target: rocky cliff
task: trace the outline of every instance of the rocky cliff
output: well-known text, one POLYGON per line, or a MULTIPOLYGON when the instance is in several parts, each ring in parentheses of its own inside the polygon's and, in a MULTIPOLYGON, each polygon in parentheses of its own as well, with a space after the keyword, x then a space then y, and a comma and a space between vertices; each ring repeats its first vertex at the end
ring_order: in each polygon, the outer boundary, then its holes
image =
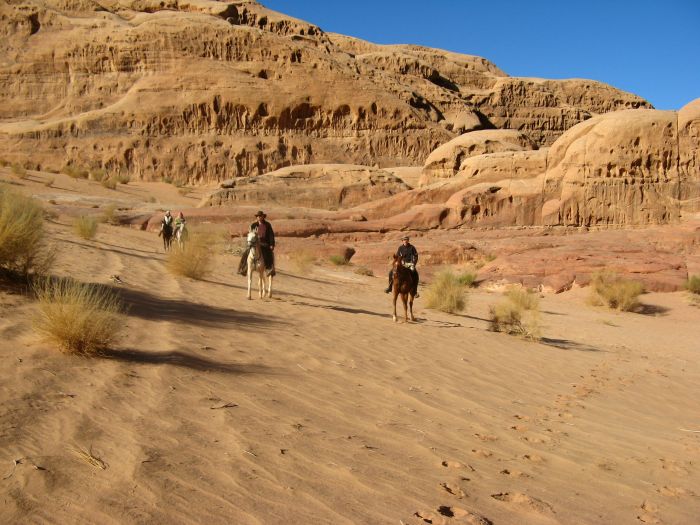
POLYGON ((549 146, 567 129, 593 116, 618 109, 650 107, 646 100, 591 80, 547 80, 510 77, 486 59, 415 46, 381 46, 324 31, 315 25, 269 10, 254 1, 166 0, 11 0, 0 5, 0 154, 4 160, 55 172, 69 166, 126 174, 138 179, 155 180, 167 177, 187 183, 205 183, 264 173, 295 164, 344 163, 387 166, 420 165, 434 149, 467 131, 508 127, 526 133, 537 146, 549 146))

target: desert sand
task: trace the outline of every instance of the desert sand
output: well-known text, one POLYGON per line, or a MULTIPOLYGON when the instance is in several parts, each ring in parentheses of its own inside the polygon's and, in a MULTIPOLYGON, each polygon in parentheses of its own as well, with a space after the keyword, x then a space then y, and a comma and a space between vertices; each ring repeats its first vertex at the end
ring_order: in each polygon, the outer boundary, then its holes
MULTIPOLYGON (((502 297, 497 288, 480 287, 469 293, 467 310, 455 316, 426 309, 421 297, 416 302, 417 323, 393 323, 382 267, 371 278, 322 262, 301 274, 287 257, 305 239, 282 236, 272 299, 245 300, 245 279, 233 273, 239 259, 218 243, 212 273, 204 282, 175 277, 165 270, 162 244, 154 231, 102 224, 94 241, 81 240, 71 229, 72 216, 98 211, 111 202, 149 214, 165 208, 189 210, 203 195, 203 189, 185 197, 168 184, 134 182, 111 191, 94 182, 35 172, 20 181, 5 168, 0 175, 13 189, 37 196, 54 213, 47 224, 58 257, 53 274, 113 286, 129 308, 122 341, 98 358, 67 356, 37 337, 30 324, 36 306, 18 287, 4 286, 0 291, 0 520, 4 523, 281 523, 454 524, 695 523, 700 515, 700 451, 698 310, 684 292, 644 294, 645 314, 615 312, 587 304, 588 288, 541 294, 542 341, 532 342, 488 330, 488 307, 502 297), (42 184, 53 176, 53 188, 42 184)), ((395 249, 395 234, 388 234, 384 247, 387 256, 395 249)))

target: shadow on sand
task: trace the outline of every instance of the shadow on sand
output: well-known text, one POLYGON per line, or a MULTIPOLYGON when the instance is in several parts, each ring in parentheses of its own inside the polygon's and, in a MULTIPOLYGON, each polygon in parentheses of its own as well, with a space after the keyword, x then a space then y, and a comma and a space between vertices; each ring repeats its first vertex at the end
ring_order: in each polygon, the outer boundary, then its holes
POLYGON ((252 374, 267 374, 274 373, 272 369, 263 365, 249 364, 222 363, 180 351, 158 352, 131 349, 123 350, 115 350, 107 349, 100 352, 99 357, 106 359, 129 363, 167 365, 201 371, 218 372, 237 375, 252 374))
POLYGON ((284 322, 272 316, 245 312, 182 300, 161 298, 146 292, 130 289, 122 288, 116 290, 128 308, 128 314, 148 320, 176 322, 211 328, 224 327, 234 324, 237 329, 253 329, 262 330, 271 328, 276 325, 285 324, 284 322))
POLYGON ((543 337, 539 342, 545 345, 565 350, 571 350, 589 352, 605 352, 605 351, 595 347, 588 345, 564 339, 559 339, 543 337))

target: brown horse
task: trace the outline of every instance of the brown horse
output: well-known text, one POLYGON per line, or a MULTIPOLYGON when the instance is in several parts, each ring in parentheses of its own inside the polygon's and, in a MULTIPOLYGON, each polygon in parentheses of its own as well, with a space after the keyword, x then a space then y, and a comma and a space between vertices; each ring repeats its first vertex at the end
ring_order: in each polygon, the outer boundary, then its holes
POLYGON ((414 298, 414 279, 413 272, 408 268, 403 265, 402 257, 395 254, 393 264, 393 320, 397 323, 396 306, 397 296, 400 294, 404 306, 405 322, 408 322, 408 312, 410 306, 410 313, 411 321, 416 321, 412 311, 412 307, 414 298))
POLYGON ((163 239, 164 251, 168 251, 171 247, 173 236, 173 227, 171 224, 167 224, 161 221, 161 228, 159 232, 159 236, 162 236, 163 239))

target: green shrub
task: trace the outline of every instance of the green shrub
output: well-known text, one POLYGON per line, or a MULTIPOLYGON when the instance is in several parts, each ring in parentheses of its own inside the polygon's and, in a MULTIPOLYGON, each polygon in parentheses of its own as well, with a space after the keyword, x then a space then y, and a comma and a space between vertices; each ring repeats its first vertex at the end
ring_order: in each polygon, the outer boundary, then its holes
POLYGON ((333 265, 340 266, 348 265, 349 261, 345 256, 341 255, 330 255, 329 260, 333 265))
POLYGON ((116 181, 120 184, 127 185, 131 180, 131 176, 128 174, 120 174, 116 176, 116 181))
POLYGON ((55 342, 63 352, 87 355, 108 347, 117 339, 124 325, 121 314, 123 308, 118 298, 109 288, 81 283, 71 279, 59 280, 46 279, 38 282, 34 289, 38 299, 38 313, 34 320, 34 328, 48 340, 55 342))
POLYGON ((107 178, 107 174, 105 170, 102 168, 99 168, 91 170, 90 175, 90 179, 97 182, 100 182, 107 178))
POLYGON ((45 242, 45 236, 43 216, 43 209, 35 200, 12 191, 0 188, 0 267, 11 272, 18 272, 27 276, 30 272, 39 273, 44 273, 48 271, 53 261, 53 254, 45 242))
POLYGON ((435 278, 428 288, 426 294, 426 303, 427 307, 433 309, 449 313, 453 313, 461 311, 466 307, 466 300, 464 290, 464 286, 451 270, 442 270, 435 278))
POLYGON ((689 277, 687 284, 686 282, 686 287, 691 293, 700 295, 700 275, 694 275, 689 277))
POLYGON ((477 277, 477 273, 466 272, 459 275, 457 279, 458 279, 459 283, 468 288, 474 287, 477 277))
POLYGON ((98 224, 96 219, 94 217, 86 216, 81 216, 74 221, 74 229, 77 234, 81 237, 86 240, 92 240, 96 236, 98 224))
POLYGON ((539 307, 539 298, 533 291, 519 287, 511 287, 506 292, 506 297, 514 304, 523 310, 537 310, 539 307))
POLYGON ((209 273, 212 260, 211 253, 207 243, 190 231, 190 237, 182 250, 175 242, 167 258, 167 267, 175 275, 201 280, 209 273))
POLYGON ((591 283, 591 295, 590 299, 592 303, 598 305, 602 304, 610 308, 617 309, 623 311, 632 311, 639 307, 640 304, 638 298, 644 291, 643 285, 636 281, 625 279, 610 271, 602 271, 594 274, 591 283))

